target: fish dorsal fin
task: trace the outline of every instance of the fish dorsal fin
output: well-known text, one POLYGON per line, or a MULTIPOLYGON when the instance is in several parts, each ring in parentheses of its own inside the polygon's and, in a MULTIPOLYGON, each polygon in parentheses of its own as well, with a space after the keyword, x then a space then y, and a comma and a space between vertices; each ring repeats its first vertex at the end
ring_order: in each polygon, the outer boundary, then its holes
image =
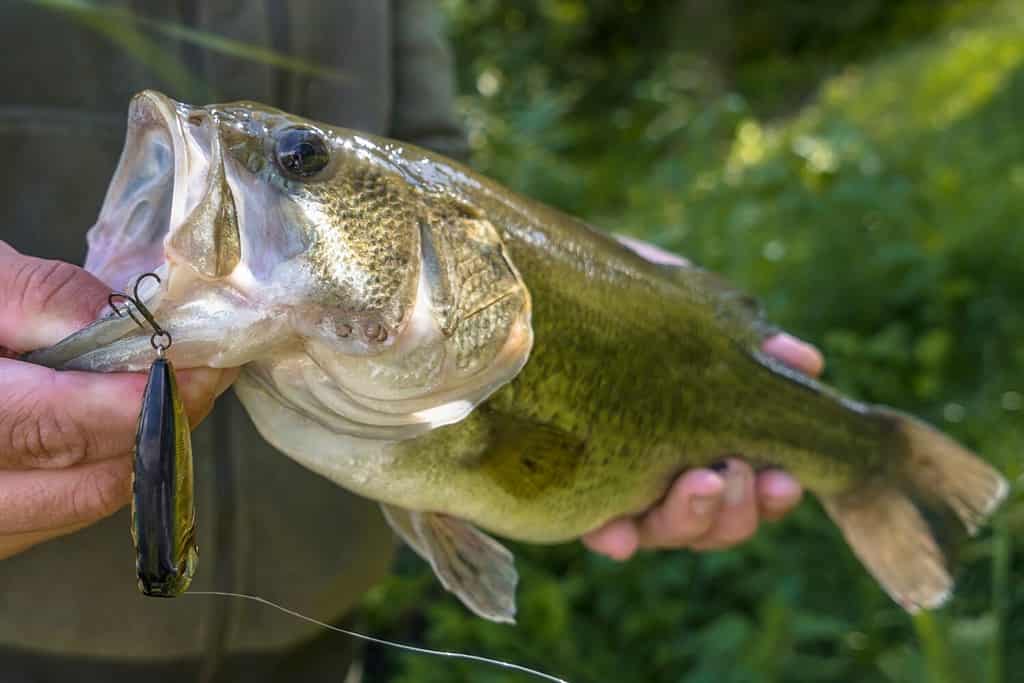
POLYGON ((444 587, 453 593, 473 612, 493 622, 515 623, 515 593, 518 577, 512 553, 492 538, 477 529, 471 524, 457 518, 437 513, 412 511, 389 505, 381 505, 385 517, 396 533, 422 557, 429 562, 444 587))

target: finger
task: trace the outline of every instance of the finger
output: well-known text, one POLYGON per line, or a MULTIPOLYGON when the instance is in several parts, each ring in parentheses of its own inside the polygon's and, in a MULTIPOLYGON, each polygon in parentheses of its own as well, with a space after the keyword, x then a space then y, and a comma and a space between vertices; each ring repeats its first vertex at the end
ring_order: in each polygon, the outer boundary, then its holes
POLYGON ((237 378, 239 372, 238 368, 219 369, 209 368, 194 368, 177 371, 180 395, 188 417, 190 427, 194 428, 198 426, 212 410, 216 399, 226 391, 237 378))
POLYGON ((626 560, 634 554, 638 547, 638 530, 635 522, 629 518, 619 518, 608 523, 597 530, 590 532, 582 537, 582 542, 591 550, 619 561, 626 560))
POLYGON ((80 523, 60 528, 2 536, 0 536, 0 560, 13 556, 43 542, 78 531, 90 525, 91 523, 80 523))
POLYGON ((639 523, 640 546, 646 548, 676 548, 686 546, 705 535, 714 524, 724 500, 725 484, 722 477, 707 468, 689 471, 677 479, 662 502, 642 517, 639 523))
POLYGON ((61 372, 3 358, 0 362, 0 469, 39 468, 61 468, 122 455, 132 450, 134 434, 146 377, 136 373, 99 374, 79 372, 61 372))
POLYGON ((779 333, 765 340, 762 346, 763 351, 791 367, 812 377, 820 375, 824 368, 824 358, 818 349, 813 346, 786 333, 779 333))
POLYGON ((0 472, 0 535, 30 533, 95 522, 113 513, 127 503, 130 497, 132 462, 131 457, 121 457, 90 463, 85 463, 61 470, 0 472))
MULTIPOLYGON (((62 468, 117 456, 132 451, 146 376, 139 373, 92 373, 69 371, 57 371, 7 359, 0 359, 0 469, 62 468)), ((237 371, 202 368, 179 372, 180 393, 192 427, 196 426, 211 409, 216 396, 227 388, 237 375, 237 371)))
POLYGON ((692 265, 690 261, 676 254, 669 252, 649 243, 623 235, 612 235, 619 242, 641 257, 651 262, 666 265, 685 267, 692 265))
POLYGON ((109 287, 87 272, 71 264, 21 255, 5 242, 0 241, 0 345, 16 351, 26 351, 52 345, 96 319, 107 304, 107 298, 111 291, 109 287))
POLYGON ((746 463, 740 460, 731 458, 727 462, 727 468, 723 474, 725 481, 721 508, 714 523, 704 535, 689 545, 696 550, 711 550, 727 548, 750 538, 756 530, 758 523, 758 511, 754 493, 754 476, 752 468, 746 463))
POLYGON ((755 489, 761 518, 772 522, 782 517, 798 504, 802 497, 803 490, 798 481, 787 473, 780 470, 770 469, 757 474, 755 489))

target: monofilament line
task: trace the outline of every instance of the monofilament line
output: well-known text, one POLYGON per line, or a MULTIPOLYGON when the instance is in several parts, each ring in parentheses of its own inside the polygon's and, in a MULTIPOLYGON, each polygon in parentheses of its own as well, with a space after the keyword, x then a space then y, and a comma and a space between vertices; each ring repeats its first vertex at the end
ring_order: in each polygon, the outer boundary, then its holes
POLYGON ((568 683, 567 680, 531 668, 500 660, 459 652, 435 650, 387 640, 370 636, 338 627, 318 620, 256 595, 245 594, 222 591, 189 591, 183 595, 204 596, 216 596, 240 598, 263 604, 299 619, 348 636, 374 643, 420 654, 457 659, 492 665, 523 673, 556 683, 568 683))

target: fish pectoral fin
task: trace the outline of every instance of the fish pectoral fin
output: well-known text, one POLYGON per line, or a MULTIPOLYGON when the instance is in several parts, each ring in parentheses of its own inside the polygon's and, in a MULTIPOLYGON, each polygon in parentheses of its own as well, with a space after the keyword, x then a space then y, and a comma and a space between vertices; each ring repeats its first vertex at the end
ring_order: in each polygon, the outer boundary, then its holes
POLYGON ((554 426, 535 421, 527 417, 512 415, 485 405, 477 408, 478 413, 486 418, 490 431, 487 439, 488 447, 475 465, 484 476, 518 499, 535 499, 574 480, 586 458, 586 446, 583 440, 554 426))
POLYGON ((455 594, 471 611, 484 618, 498 622, 515 623, 515 593, 518 577, 512 553, 502 545, 469 523, 457 518, 437 513, 412 511, 389 505, 382 505, 384 516, 397 534, 421 556, 430 563, 436 575, 446 589, 455 594))
POLYGON ((429 562, 428 552, 425 545, 419 536, 412 522, 412 516, 419 514, 406 509, 381 503, 381 509, 386 520, 396 534, 419 555, 429 562))

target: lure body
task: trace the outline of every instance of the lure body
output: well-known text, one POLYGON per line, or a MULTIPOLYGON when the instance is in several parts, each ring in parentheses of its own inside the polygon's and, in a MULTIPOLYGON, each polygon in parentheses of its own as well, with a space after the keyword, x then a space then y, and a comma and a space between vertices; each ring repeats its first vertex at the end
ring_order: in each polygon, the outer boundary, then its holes
POLYGON ((158 357, 151 366, 140 413, 135 448, 132 507, 132 536, 135 547, 139 588, 143 594, 156 597, 174 597, 187 590, 193 577, 198 557, 195 536, 194 479, 189 423, 179 395, 172 364, 165 357, 158 357))

